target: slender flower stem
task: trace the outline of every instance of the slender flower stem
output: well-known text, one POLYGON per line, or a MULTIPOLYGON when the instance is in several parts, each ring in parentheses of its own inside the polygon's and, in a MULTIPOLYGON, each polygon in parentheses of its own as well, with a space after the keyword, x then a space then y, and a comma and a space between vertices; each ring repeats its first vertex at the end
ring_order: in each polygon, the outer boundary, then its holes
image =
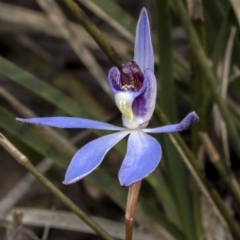
POLYGON ((46 187, 59 199, 70 209, 81 219, 95 231, 102 239, 107 240, 113 240, 113 238, 109 236, 107 232, 104 230, 98 225, 86 214, 76 205, 59 190, 44 176, 36 169, 34 165, 32 165, 28 158, 24 155, 14 146, 0 133, 0 144, 22 165, 30 172, 46 187))
POLYGON ((141 186, 141 181, 139 181, 129 186, 128 196, 127 201, 125 217, 125 240, 132 240, 132 236, 133 224, 134 222, 136 209, 139 193, 141 186))

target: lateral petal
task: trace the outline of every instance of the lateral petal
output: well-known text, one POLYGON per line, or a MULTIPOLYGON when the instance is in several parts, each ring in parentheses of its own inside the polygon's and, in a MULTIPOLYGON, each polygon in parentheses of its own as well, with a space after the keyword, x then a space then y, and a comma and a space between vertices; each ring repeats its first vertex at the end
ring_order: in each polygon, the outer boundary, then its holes
POLYGON ((150 68, 154 73, 154 57, 152 44, 151 37, 150 27, 147 12, 145 8, 143 8, 140 14, 140 16, 137 24, 136 35, 134 53, 134 60, 139 66, 143 73, 145 69, 150 68))
POLYGON ((144 84, 146 84, 146 88, 145 89, 140 95, 136 97, 132 105, 133 112, 135 117, 135 121, 139 123, 137 124, 140 125, 150 120, 154 111, 156 101, 157 87, 156 79, 154 74, 150 69, 146 69, 144 72, 144 84))
POLYGON ((70 184, 75 182, 81 179, 92 172, 94 170, 98 167, 109 150, 128 134, 129 134, 129 131, 124 131, 116 133, 107 135, 99 138, 90 142, 81 148, 74 156, 66 172, 65 179, 63 183, 66 184, 70 184))
POLYGON ((126 129, 124 128, 115 126, 111 124, 103 122, 88 119, 71 117, 42 117, 38 118, 30 118, 26 119, 20 118, 16 118, 16 120, 21 122, 23 123, 41 125, 52 127, 63 128, 83 128, 92 129, 111 130, 120 131, 126 129))
POLYGON ((192 112, 188 114, 181 122, 177 124, 173 124, 160 127, 156 128, 149 128, 143 129, 143 132, 150 133, 171 133, 176 132, 183 131, 187 129, 194 124, 199 121, 199 117, 198 116, 195 112, 192 112))
POLYGON ((115 66, 111 68, 108 73, 108 80, 110 88, 113 93, 114 94, 119 91, 121 90, 121 83, 120 78, 121 74, 117 67, 116 68, 115 66))
POLYGON ((135 182, 136 182, 144 178, 152 172, 156 168, 160 161, 162 154, 161 146, 156 139, 140 131, 133 131, 129 137, 126 156, 125 157, 119 172, 119 181, 122 186, 128 186, 135 182))

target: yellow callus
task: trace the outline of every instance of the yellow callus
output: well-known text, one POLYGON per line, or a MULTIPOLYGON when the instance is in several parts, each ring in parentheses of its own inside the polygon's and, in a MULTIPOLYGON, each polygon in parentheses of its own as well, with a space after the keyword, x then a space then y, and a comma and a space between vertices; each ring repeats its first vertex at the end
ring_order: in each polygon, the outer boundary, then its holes
POLYGON ((121 112, 124 116, 124 117, 129 119, 131 123, 134 117, 132 109, 132 104, 134 99, 130 92, 120 92, 119 93, 115 95, 115 101, 117 106, 121 112))

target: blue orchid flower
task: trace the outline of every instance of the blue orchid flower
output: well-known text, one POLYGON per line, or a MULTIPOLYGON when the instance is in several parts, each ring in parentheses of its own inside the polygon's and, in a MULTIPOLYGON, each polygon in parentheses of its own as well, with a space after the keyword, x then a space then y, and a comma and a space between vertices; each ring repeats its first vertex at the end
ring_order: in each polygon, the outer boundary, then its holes
POLYGON ((90 142, 81 148, 74 156, 67 170, 63 184, 71 184, 81 179, 89 174, 99 166, 107 152, 117 144, 121 140, 128 135, 130 135, 128 140, 127 151, 119 172, 119 181, 122 186, 128 186, 144 178, 154 171, 161 159, 162 153, 161 147, 157 140, 146 133, 170 133, 182 131, 188 128, 199 120, 198 115, 194 112, 189 113, 180 123, 156 128, 146 128, 152 116, 155 106, 157 87, 154 72, 154 58, 148 17, 146 9, 142 9, 137 25, 135 46, 134 53, 134 60, 123 65, 120 72, 116 66, 110 69, 108 77, 109 84, 114 96, 116 104, 122 114, 123 127, 118 127, 111 124, 87 119, 71 117, 48 117, 24 119, 17 118, 18 121, 25 123, 41 125, 60 128, 85 128, 90 129, 113 130, 117 132, 99 138, 90 142))

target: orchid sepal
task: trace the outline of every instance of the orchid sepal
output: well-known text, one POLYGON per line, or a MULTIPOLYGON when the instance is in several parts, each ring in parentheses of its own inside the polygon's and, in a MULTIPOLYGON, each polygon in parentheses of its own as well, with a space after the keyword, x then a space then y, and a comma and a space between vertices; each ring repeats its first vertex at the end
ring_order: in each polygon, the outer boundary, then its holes
POLYGON ((198 116, 195 112, 192 112, 190 113, 184 117, 184 118, 181 122, 177 124, 173 124, 160 127, 154 128, 149 128, 143 129, 143 132, 148 133, 171 133, 183 131, 191 127, 191 126, 199 121, 199 117, 198 116))
POLYGON ((121 140, 127 135, 129 134, 129 131, 123 131, 111 134, 96 139, 90 142, 81 148, 74 156, 66 172, 65 178, 63 182, 65 184, 71 184, 83 178, 87 175, 91 173, 93 171, 98 167, 109 150, 113 147, 121 140))
POLYGON ((149 21, 147 11, 144 7, 141 11, 137 25, 135 42, 134 51, 134 60, 139 66, 143 73, 145 71, 144 70, 148 68, 152 70, 153 73, 154 71, 154 55, 151 37, 151 34, 149 21))
POLYGON ((72 117, 62 117, 58 116, 60 117, 49 117, 29 118, 25 119, 21 118, 16 118, 17 121, 28 124, 41 125, 50 127, 65 128, 80 128, 95 129, 104 130, 121 131, 126 129, 122 127, 118 127, 111 124, 94 120, 72 117))
POLYGON ((131 61, 123 65, 121 72, 115 67, 111 68, 108 75, 108 79, 110 88, 114 95, 116 104, 121 112, 122 114, 123 125, 128 128, 135 129, 147 124, 151 118, 155 107, 157 88, 156 79, 154 73, 154 56, 151 38, 150 26, 146 9, 143 7, 137 25, 134 56, 134 61, 131 61))
POLYGON ((131 132, 128 142, 127 152, 122 164, 118 175, 121 186, 128 186, 144 178, 154 171, 161 159, 162 153, 161 147, 157 140, 149 135, 142 132, 143 131, 135 130, 131 132))

